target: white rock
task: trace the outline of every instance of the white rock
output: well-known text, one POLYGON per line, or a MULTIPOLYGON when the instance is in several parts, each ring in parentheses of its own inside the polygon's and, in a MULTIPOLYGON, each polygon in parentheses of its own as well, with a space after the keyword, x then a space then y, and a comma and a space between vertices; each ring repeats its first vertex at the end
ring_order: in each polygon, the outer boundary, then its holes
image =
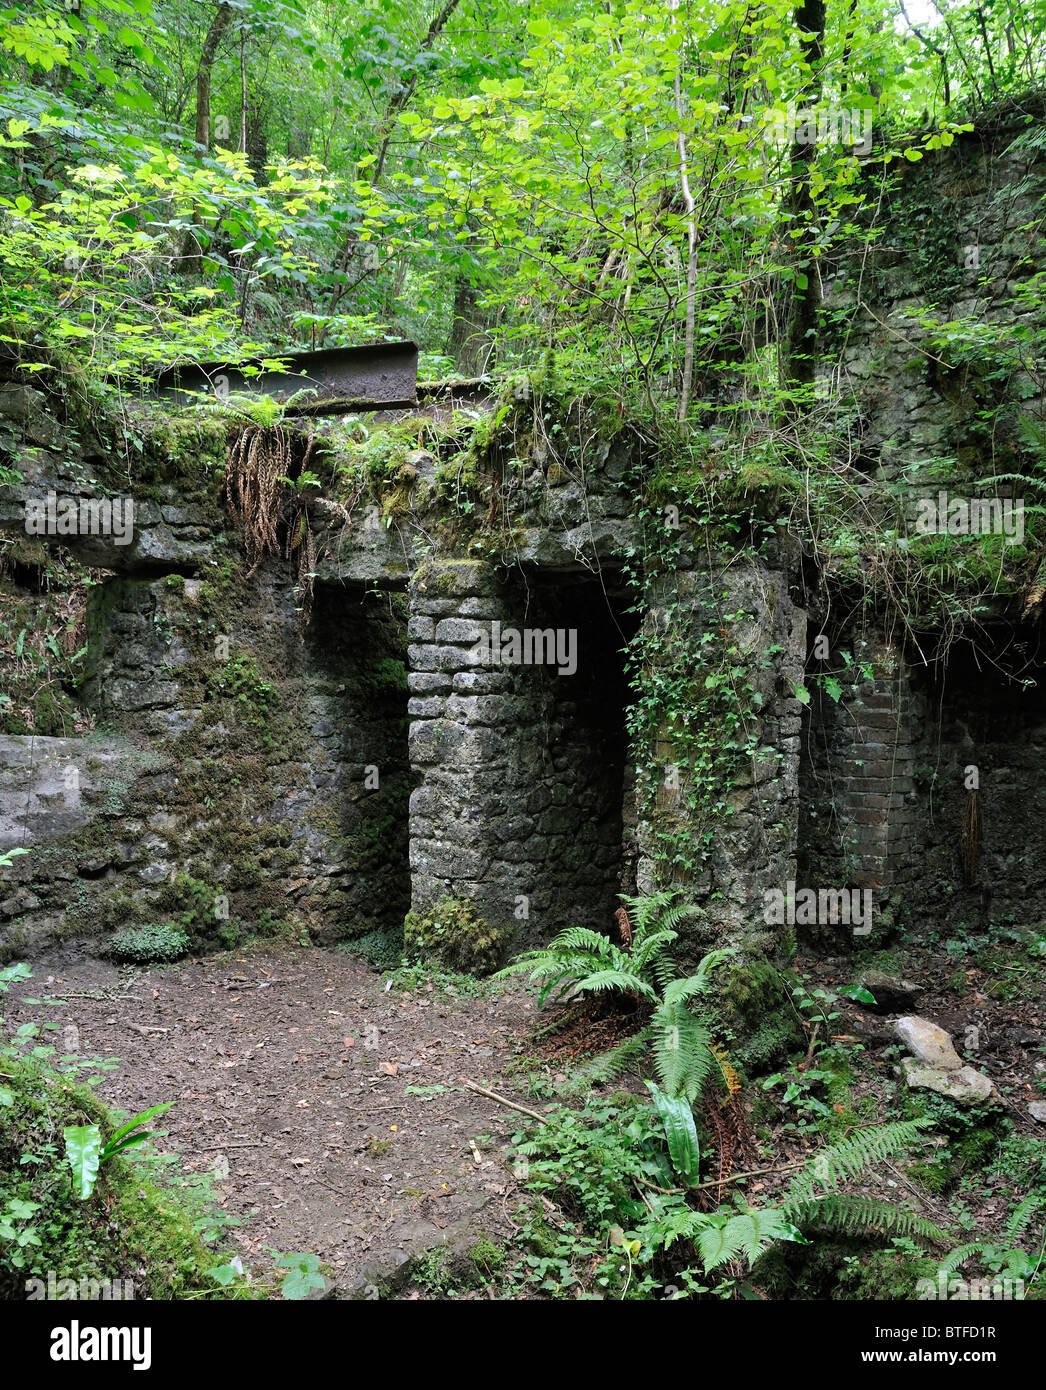
POLYGON ((907 1058, 903 1064, 907 1085, 914 1089, 927 1089, 943 1095, 961 1105, 983 1104, 992 1098, 994 1089, 991 1081, 987 1076, 970 1066, 962 1066, 956 1069, 946 1069, 920 1064, 916 1059, 907 1058))
POLYGON ((947 1071, 960 1069, 964 1064, 955 1050, 951 1036, 943 1029, 925 1019, 914 1016, 906 1016, 897 1020, 894 1025, 895 1032, 916 1059, 930 1067, 947 1071))

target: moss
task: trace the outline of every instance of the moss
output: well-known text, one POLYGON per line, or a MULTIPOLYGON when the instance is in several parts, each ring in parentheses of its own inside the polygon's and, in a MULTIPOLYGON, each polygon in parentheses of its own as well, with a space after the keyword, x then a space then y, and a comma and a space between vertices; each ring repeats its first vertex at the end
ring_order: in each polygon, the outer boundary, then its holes
POLYGON ((107 945, 106 954, 115 960, 143 964, 173 961, 185 955, 189 945, 188 935, 173 923, 172 922, 125 930, 116 934, 107 945))
POLYGON ((982 1169, 990 1162, 1006 1132, 1009 1124, 1001 1112, 995 1113, 977 1108, 963 1107, 943 1096, 930 1092, 912 1090, 905 1095, 905 1117, 930 1119, 935 1129, 947 1136, 949 1143, 947 1152, 935 1165, 941 1168, 940 1180, 944 1179, 946 1173, 949 1182, 967 1172, 982 1169))
POLYGON ((719 973, 716 1000, 716 1012, 721 1036, 729 1042, 731 1059, 746 1073, 751 1074, 767 1068, 772 1062, 806 1043, 790 997, 787 982, 778 968, 769 960, 728 962, 719 973))
POLYGON ((162 503, 177 500, 178 505, 205 506, 219 516, 219 496, 226 463, 230 421, 219 417, 178 413, 167 408, 147 408, 143 409, 129 433, 121 430, 128 471, 136 497, 162 503))
POLYGON ((494 927, 478 916, 471 902, 461 899, 444 899, 426 914, 409 912, 404 922, 405 950, 420 957, 435 957, 449 969, 468 974, 483 975, 493 973, 501 963, 511 936, 511 929, 494 927))
POLYGON ((17 543, 0 543, 0 556, 6 568, 33 567, 37 576, 29 590, 0 574, 0 645, 5 651, 3 691, 0 695, 0 733, 11 735, 34 734, 47 737, 67 737, 81 732, 92 718, 79 702, 79 690, 85 674, 86 645, 83 615, 86 608, 88 570, 66 557, 53 557, 17 543))
POLYGON ((39 1204, 31 1219, 39 1243, 23 1246, 24 1264, 16 1269, 10 1259, 0 1259, 0 1299, 23 1299, 27 1278, 88 1279, 105 1282, 132 1281, 136 1298, 171 1299, 188 1295, 222 1296, 206 1281, 206 1270, 219 1261, 205 1249, 194 1228, 194 1215, 178 1193, 163 1191, 143 1176, 140 1170, 118 1157, 103 1164, 93 1196, 83 1201, 75 1196, 61 1149, 61 1132, 66 1126, 97 1124, 105 1135, 113 1132, 118 1124, 94 1094, 35 1063, 5 1061, 5 1084, 13 1096, 0 1131, 0 1210, 12 1199, 39 1204), (36 1162, 23 1163, 24 1155, 34 1155, 36 1162))
POLYGON ((363 935, 339 943, 339 948, 362 957, 378 971, 394 970, 400 963, 404 952, 404 934, 401 926, 399 929, 383 928, 368 932, 363 935))
POLYGON ((947 1161, 939 1161, 935 1163, 914 1163, 908 1169, 908 1175, 929 1191, 938 1195, 942 1194, 952 1185, 957 1175, 955 1166, 947 1161))
POLYGON ((507 1257, 507 1253, 504 1247, 496 1244, 486 1237, 481 1237, 468 1252, 468 1257, 480 1278, 488 1280, 497 1276, 504 1267, 507 1257))

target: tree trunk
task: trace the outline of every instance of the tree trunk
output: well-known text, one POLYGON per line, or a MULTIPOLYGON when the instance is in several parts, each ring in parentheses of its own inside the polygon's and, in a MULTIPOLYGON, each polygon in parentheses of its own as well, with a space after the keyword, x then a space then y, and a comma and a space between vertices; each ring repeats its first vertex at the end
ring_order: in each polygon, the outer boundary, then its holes
MULTIPOLYGON (((198 146, 209 149, 211 144, 210 115, 212 70, 220 43, 233 18, 233 7, 227 0, 221 0, 206 35, 196 77, 196 94, 195 139, 198 146)), ((182 274, 198 274, 202 265, 202 245, 191 228, 186 231, 177 268, 182 274)), ((193 220, 194 227, 201 224, 195 214, 193 220)))
MULTIPOLYGON (((811 128, 810 139, 792 144, 792 177, 788 200, 791 226, 802 228, 795 247, 792 288, 782 365, 783 384, 787 391, 801 392, 812 385, 815 377, 818 328, 821 302, 820 267, 815 253, 816 235, 816 209, 811 187, 810 171, 816 156, 816 139, 811 128)), ((823 54, 826 9, 825 0, 803 0, 795 11, 795 21, 809 75, 802 94, 804 102, 812 113, 820 99, 822 86, 820 71, 823 54)), ((798 394, 787 403, 789 415, 801 414, 803 403, 798 394)))
POLYGON ((455 287, 448 351, 462 377, 476 377, 485 370, 491 346, 487 316, 479 307, 477 291, 463 269, 458 275, 455 287))
POLYGON ((198 145, 210 148, 210 107, 212 70, 219 45, 233 18, 233 9, 227 0, 221 0, 207 33, 196 76, 197 96, 195 138, 198 145))

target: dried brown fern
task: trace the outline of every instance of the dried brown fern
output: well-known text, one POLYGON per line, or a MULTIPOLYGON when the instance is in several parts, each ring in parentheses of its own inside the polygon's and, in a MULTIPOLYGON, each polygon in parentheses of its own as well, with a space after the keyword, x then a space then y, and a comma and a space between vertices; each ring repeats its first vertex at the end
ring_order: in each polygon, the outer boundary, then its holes
POLYGON ((289 475, 292 465, 292 450, 290 438, 280 426, 248 425, 230 442, 222 496, 242 531, 250 576, 254 573, 266 555, 279 552, 277 533, 283 512, 284 478, 289 475))
MULTIPOLYGON (((281 553, 279 535, 283 529, 282 557, 292 560, 295 577, 295 595, 299 632, 303 639, 312 609, 317 550, 304 498, 287 485, 295 464, 294 437, 278 426, 248 425, 230 442, 223 488, 225 502, 242 530, 250 577, 267 555, 281 553), (289 496, 295 496, 294 508, 288 506, 289 496)), ((304 474, 315 450, 315 438, 309 435, 297 472, 304 474)), ((328 509, 344 512, 331 502, 328 509)))
POLYGON ((622 906, 615 911, 614 918, 625 950, 631 950, 633 935, 631 924, 626 909, 622 906))

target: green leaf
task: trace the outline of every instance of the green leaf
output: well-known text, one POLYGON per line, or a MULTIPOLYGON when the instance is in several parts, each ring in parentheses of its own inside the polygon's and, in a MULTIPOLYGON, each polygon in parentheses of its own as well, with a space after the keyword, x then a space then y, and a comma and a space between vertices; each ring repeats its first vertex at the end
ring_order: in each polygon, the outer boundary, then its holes
POLYGON ((663 1124, 670 1154, 674 1167, 688 1185, 692 1185, 698 1180, 700 1157, 699 1142, 690 1104, 683 1097, 673 1098, 664 1093, 649 1079, 646 1083, 663 1124))
POLYGON ((874 996, 867 988, 860 986, 846 986, 839 989, 839 993, 857 1002, 868 1004, 875 1004, 876 1001, 874 996))
POLYGON ((305 1298, 310 1289, 317 1288, 323 1289, 326 1285, 323 1277, 319 1272, 320 1263, 317 1257, 308 1253, 302 1253, 277 1257, 275 1264, 288 1270, 281 1284, 281 1289, 285 1299, 297 1301, 305 1298))
POLYGON ((167 1102, 151 1108, 134 1117, 119 1128, 111 1135, 106 1145, 106 1151, 110 1150, 114 1143, 155 1116, 164 1112, 173 1107, 173 1102, 167 1102))
POLYGON ((102 1146, 101 1134, 98 1125, 66 1127, 63 1132, 67 1160, 73 1173, 74 1187, 80 1199, 84 1200, 91 1195, 98 1175, 102 1146))

